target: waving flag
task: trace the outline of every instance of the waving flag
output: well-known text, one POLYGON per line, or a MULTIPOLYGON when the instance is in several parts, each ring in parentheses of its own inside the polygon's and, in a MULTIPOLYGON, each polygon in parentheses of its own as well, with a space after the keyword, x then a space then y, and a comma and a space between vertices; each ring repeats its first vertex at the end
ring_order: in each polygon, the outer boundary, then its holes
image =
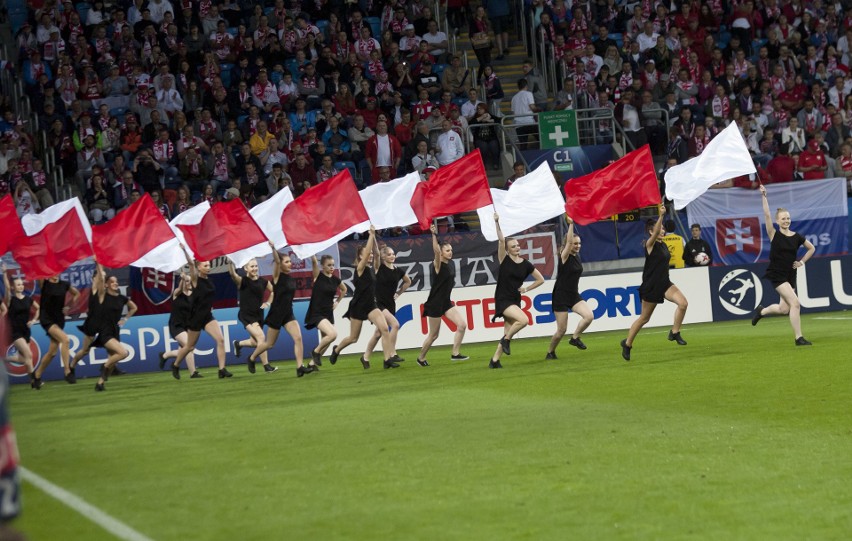
POLYGON ((376 229, 383 229, 410 225, 418 222, 418 218, 411 206, 411 199, 420 182, 420 176, 417 172, 413 172, 400 178, 370 186, 359 192, 360 196, 371 222, 376 229))
POLYGON ((485 168, 478 149, 454 162, 440 168, 430 176, 429 181, 418 184, 410 203, 418 218, 420 227, 426 229, 433 218, 475 210, 493 203, 485 168))
POLYGON ((627 154, 619 160, 596 172, 570 180, 565 185, 565 210, 577 224, 586 225, 600 220, 609 218, 613 215, 643 207, 659 204, 661 199, 649 145, 644 146, 627 154))
POLYGON ((0 200, 0 221, 3 225, 3 233, 0 237, 0 255, 4 254, 10 249, 16 238, 25 234, 17 213, 15 205, 11 195, 7 195, 0 200))
MULTIPOLYGON (((276 250, 281 250, 288 244, 282 228, 282 215, 286 207, 294 201, 291 191, 287 189, 277 191, 275 195, 250 209, 249 213, 268 239, 274 243, 276 250)), ((242 267, 253 258, 257 258, 271 253, 269 242, 265 241, 240 251, 227 254, 236 267, 242 267)))
POLYGON ((146 194, 105 224, 92 226, 93 249, 98 261, 106 267, 115 268, 127 266, 132 264, 157 248, 175 239, 174 234, 149 195, 146 194))
MULTIPOLYGON (((242 201, 238 199, 219 203, 211 206, 207 203, 206 212, 198 211, 192 215, 200 220, 195 223, 184 222, 177 225, 186 240, 186 244, 199 260, 208 261, 226 254, 236 252, 267 241, 262 231, 254 221, 242 201)), ((190 210, 198 209, 200 205, 190 210)))
POLYGON ((15 259, 29 279, 40 279, 57 275, 78 261, 93 255, 91 244, 92 229, 78 198, 74 198, 46 208, 41 214, 24 216, 21 222, 25 235, 17 237, 12 244, 12 252, 15 259))
POLYGON ((676 210, 682 209, 708 190, 714 184, 736 177, 756 173, 756 167, 736 123, 732 122, 729 126, 715 136, 700 155, 670 169, 665 173, 666 189, 666 198, 674 201, 676 210))
POLYGON ((492 213, 497 212, 499 216, 501 229, 505 236, 517 234, 545 221, 560 215, 564 212, 564 200, 547 162, 543 162, 537 169, 515 181, 508 190, 491 189, 491 195, 495 204, 477 209, 482 233, 488 241, 494 241, 498 239, 492 213))

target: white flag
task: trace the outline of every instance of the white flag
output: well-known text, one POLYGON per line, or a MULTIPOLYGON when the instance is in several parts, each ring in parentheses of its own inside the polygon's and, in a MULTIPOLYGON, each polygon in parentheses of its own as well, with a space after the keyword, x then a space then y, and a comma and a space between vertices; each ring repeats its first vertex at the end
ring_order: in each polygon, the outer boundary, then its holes
POLYGON ((394 227, 406 226, 419 222, 410 204, 411 198, 420 180, 418 172, 412 172, 405 176, 386 182, 376 184, 361 190, 359 194, 373 226, 378 230, 394 227))
MULTIPOLYGON (((282 189, 265 201, 255 206, 248 211, 268 239, 273 242, 277 250, 281 250, 288 244, 282 228, 282 214, 284 210, 294 199, 289 189, 282 189)), ((238 267, 242 267, 252 259, 262 257, 272 253, 268 242, 263 242, 251 247, 226 255, 238 267)))
POLYGON ((174 217, 169 224, 176 237, 158 246, 130 265, 134 267, 145 268, 153 268, 161 272, 175 272, 186 264, 186 257, 179 244, 184 244, 187 254, 191 257, 195 256, 187 245, 182 231, 176 225, 181 224, 198 224, 210 208, 210 204, 205 201, 174 217))

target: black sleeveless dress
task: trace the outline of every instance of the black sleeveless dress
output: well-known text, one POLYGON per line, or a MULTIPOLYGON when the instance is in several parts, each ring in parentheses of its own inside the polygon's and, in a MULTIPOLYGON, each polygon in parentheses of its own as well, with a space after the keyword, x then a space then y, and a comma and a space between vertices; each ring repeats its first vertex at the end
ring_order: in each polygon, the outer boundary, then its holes
POLYGON ((492 319, 502 318, 504 310, 514 305, 520 306, 521 300, 521 294, 519 290, 525 280, 535 269, 533 265, 527 260, 523 259, 517 264, 510 256, 506 255, 500 265, 499 269, 497 282, 495 290, 495 313, 492 319))
POLYGON ((94 343, 95 346, 103 347, 109 340, 113 339, 120 340, 120 328, 118 323, 122 316, 124 308, 128 301, 128 297, 121 295, 112 295, 106 292, 104 299, 99 315, 97 337, 94 343))
POLYGON ((191 331, 200 332, 210 322, 214 320, 212 313, 212 307, 215 296, 215 287, 209 278, 204 278, 199 276, 193 291, 192 297, 193 301, 192 314, 186 328, 191 331))
POLYGON ((442 317, 454 304, 450 299, 451 294, 455 281, 455 266, 451 263, 440 262, 439 271, 435 274, 434 265, 431 266, 431 274, 432 286, 424 306, 423 315, 429 317, 442 317))
POLYGON ((273 286, 274 297, 272 305, 265 321, 266 325, 270 328, 278 330, 283 326, 290 322, 295 320, 293 309, 293 303, 296 290, 296 284, 294 279, 288 274, 280 273, 277 281, 273 286))
POLYGON ((655 242, 650 253, 645 250, 646 256, 643 272, 642 284, 639 289, 640 298, 644 301, 659 304, 663 303, 665 292, 673 285, 669 276, 669 262, 671 257, 668 248, 664 242, 655 242))
POLYGON ((192 315, 193 302, 191 294, 187 295, 180 293, 172 302, 171 311, 169 321, 169 328, 170 336, 174 338, 187 330, 187 325, 192 315))
POLYGON ((263 278, 252 280, 244 276, 240 282, 239 293, 239 305, 238 318, 243 325, 247 326, 254 323, 262 324, 263 320, 263 312, 262 308, 264 292, 267 287, 268 281, 263 278))
POLYGON ((33 301, 31 297, 25 295, 20 299, 12 294, 8 308, 8 313, 12 334, 12 342, 22 337, 29 344, 31 335, 31 330, 27 323, 30 321, 30 317, 33 301))
POLYGON ((327 319, 330 323, 334 324, 334 316, 333 309, 334 299, 341 281, 337 276, 333 275, 330 277, 321 272, 314 282, 310 302, 305 318, 305 327, 308 329, 314 329, 323 319, 327 319))
POLYGON ((796 260, 799 247, 803 245, 806 240, 802 235, 795 233, 790 236, 783 235, 780 231, 776 231, 771 242, 770 251, 770 261, 764 276, 768 280, 772 283, 773 287, 777 287, 786 282, 790 283, 794 290, 797 286, 797 269, 793 268, 793 264, 796 260))
POLYGON ((60 329, 64 329, 65 321, 65 316, 63 312, 66 295, 70 288, 70 283, 66 281, 59 281, 55 283, 45 280, 42 284, 40 302, 40 323, 46 333, 52 325, 57 325, 60 329))
POLYGON ((357 270, 353 281, 354 285, 354 290, 353 297, 346 312, 343 317, 351 319, 355 319, 363 321, 368 320, 369 313, 377 307, 375 295, 376 295, 376 277, 372 267, 366 266, 360 276, 357 275, 357 270))
POLYGON ((395 314, 396 310, 396 306, 394 297, 398 288, 399 283, 406 274, 404 270, 398 267, 390 268, 383 264, 380 267, 376 275, 375 294, 376 292, 376 305, 381 310, 388 310, 391 314, 395 314))
POLYGON ((552 310, 555 312, 566 312, 579 302, 584 300, 579 292, 579 281, 583 272, 583 268, 582 264, 577 256, 570 254, 564 263, 561 259, 559 259, 557 280, 554 285, 552 296, 552 310))
POLYGON ((97 335, 100 325, 101 314, 103 307, 97 296, 94 292, 91 292, 89 297, 86 320, 78 328, 88 337, 94 337, 97 335))

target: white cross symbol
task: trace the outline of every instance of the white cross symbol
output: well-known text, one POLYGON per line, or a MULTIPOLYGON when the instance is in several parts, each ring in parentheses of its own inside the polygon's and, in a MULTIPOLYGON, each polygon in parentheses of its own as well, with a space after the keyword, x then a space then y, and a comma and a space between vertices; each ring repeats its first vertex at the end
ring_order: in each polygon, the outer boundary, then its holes
POLYGON ((564 141, 570 139, 570 132, 563 132, 561 126, 556 125, 554 131, 548 135, 548 139, 553 140, 557 146, 564 146, 564 141))
POLYGON ((750 227, 747 226, 743 227, 742 220, 736 219, 738 220, 733 220, 734 226, 730 228, 726 231, 725 246, 735 245, 738 252, 741 251, 745 245, 753 245, 754 241, 750 227))

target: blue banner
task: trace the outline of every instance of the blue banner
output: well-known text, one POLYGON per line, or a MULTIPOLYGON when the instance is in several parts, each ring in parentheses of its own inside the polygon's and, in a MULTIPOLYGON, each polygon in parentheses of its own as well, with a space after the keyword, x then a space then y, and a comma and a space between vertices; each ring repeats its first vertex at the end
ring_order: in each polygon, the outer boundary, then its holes
POLYGON ((548 149, 524 150, 522 152, 530 171, 535 170, 544 160, 548 163, 551 170, 555 172, 559 180, 563 182, 568 179, 582 176, 593 172, 603 167, 613 159, 612 145, 594 145, 579 147, 563 147, 548 149))

